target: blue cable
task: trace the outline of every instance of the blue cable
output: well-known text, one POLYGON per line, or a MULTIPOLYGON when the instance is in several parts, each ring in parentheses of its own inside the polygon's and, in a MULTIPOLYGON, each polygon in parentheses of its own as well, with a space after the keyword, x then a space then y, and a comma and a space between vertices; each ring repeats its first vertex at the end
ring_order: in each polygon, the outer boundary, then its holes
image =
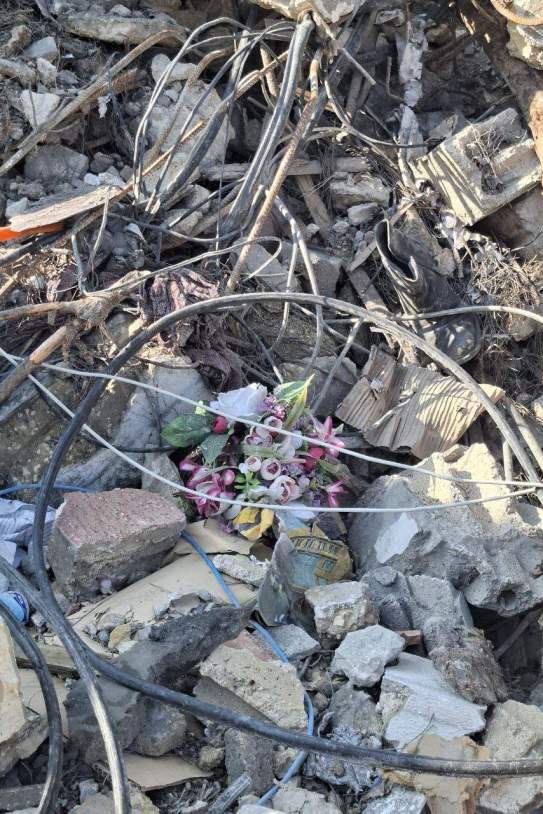
MULTIPOLYGON (((37 489, 41 488, 41 482, 36 483, 24 483, 0 489, 0 497, 26 489, 37 489)), ((97 490, 86 487, 74 485, 60 484, 55 484, 54 488, 64 491, 76 491, 88 493, 94 492, 97 490)))
MULTIPOLYGON (((211 559, 196 540, 186 531, 181 534, 203 560, 210 569, 232 605, 240 609, 241 604, 216 567, 211 559)), ((269 645, 282 662, 289 663, 288 657, 266 629, 256 622, 251 622, 251 625, 269 645)), ((281 783, 285 783, 297 774, 307 757, 307 752, 302 751, 298 754, 281 779, 281 783)), ((314 710, 311 699, 304 688, 304 700, 308 715, 307 734, 313 736, 314 726, 314 710)), ((279 790, 280 785, 274 785, 258 800, 257 805, 262 805, 272 799, 279 790)))
MULTIPOLYGON (((232 605, 240 609, 241 604, 220 573, 208 555, 194 538, 188 532, 183 532, 182 536, 205 562, 210 569, 232 605)), ((285 663, 291 663, 283 650, 264 627, 254 621, 251 625, 269 645, 281 661, 285 663)), ((296 757, 283 776, 281 783, 287 782, 298 773, 307 757, 307 752, 301 751, 296 757)), ((304 701, 308 715, 307 734, 312 736, 314 729, 314 709, 311 699, 304 688, 304 701)), ((43 485, 39 482, 18 484, 0 490, 0 497, 25 489, 38 489, 43 485)), ((91 493, 97 490, 91 488, 73 485, 61 484, 55 484, 55 488, 65 491, 76 491, 91 493)), ((258 805, 262 805, 272 799, 279 790, 280 785, 273 785, 258 801, 258 805)))

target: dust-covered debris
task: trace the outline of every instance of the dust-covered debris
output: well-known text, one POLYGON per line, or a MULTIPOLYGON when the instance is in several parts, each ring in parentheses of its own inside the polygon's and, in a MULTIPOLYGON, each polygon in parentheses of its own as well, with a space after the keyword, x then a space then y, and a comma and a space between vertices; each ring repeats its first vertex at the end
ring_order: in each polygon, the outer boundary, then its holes
POLYGON ((0 613, 15 612, 16 656, 3 626, 7 696, 0 693, 0 808, 34 806, 52 789, 42 807, 79 814, 120 809, 124 765, 132 808, 145 814, 318 813, 451 814, 458 811, 531 812, 541 803, 540 766, 521 783, 500 775, 505 761, 541 758, 537 730, 541 704, 542 351, 541 48, 536 0, 409 4, 319 0, 126 0, 17 3, 7 0, 0 32, 0 613), (108 734, 93 675, 123 754, 121 767, 107 761, 108 734), (451 776, 449 762, 491 760, 478 774, 451 776), (62 743, 54 703, 37 686, 49 674, 61 706, 62 743), (434 758, 446 774, 430 774, 420 756, 434 758))

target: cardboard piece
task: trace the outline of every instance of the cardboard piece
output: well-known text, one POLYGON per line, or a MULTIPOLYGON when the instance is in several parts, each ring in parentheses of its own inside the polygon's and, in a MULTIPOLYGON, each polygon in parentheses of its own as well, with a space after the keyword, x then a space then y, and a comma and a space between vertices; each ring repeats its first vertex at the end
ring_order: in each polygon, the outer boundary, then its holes
MULTIPOLYGON (((239 535, 226 533, 221 528, 217 520, 210 518, 206 520, 198 521, 187 525, 186 530, 199 544, 207 554, 234 553, 244 554, 248 556, 251 552, 252 543, 239 535)), ((194 553, 193 549, 186 540, 180 538, 172 553, 181 556, 194 553)))
MULTIPOLYGON (((129 617, 135 623, 149 624, 155 622, 155 609, 164 607, 172 599, 179 599, 200 593, 209 594, 225 602, 229 601, 210 569, 196 553, 184 556, 113 595, 105 597, 94 604, 85 606, 68 618, 70 622, 79 636, 98 653, 111 656, 112 654, 84 633, 84 628, 106 613, 110 612, 129 617)), ((226 577, 226 581, 240 602, 245 604, 255 596, 256 590, 250 586, 226 577)))
MULTIPOLYGON (((360 430, 367 441, 374 446, 403 451, 409 450, 421 460, 436 452, 443 452, 455 444, 484 410, 482 403, 462 384, 454 378, 417 365, 400 365, 395 358, 374 346, 363 370, 361 378, 337 409, 336 416, 342 421, 360 430)), ((504 394, 499 387, 482 384, 482 389, 495 404, 504 394)))

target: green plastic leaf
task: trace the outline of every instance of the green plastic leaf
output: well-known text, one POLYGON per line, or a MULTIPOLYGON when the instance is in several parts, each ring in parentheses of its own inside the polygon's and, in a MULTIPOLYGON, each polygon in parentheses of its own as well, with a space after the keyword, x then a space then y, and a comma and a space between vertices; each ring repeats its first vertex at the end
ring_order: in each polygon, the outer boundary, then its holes
POLYGON ((305 409, 309 387, 313 379, 313 375, 307 379, 283 384, 276 388, 275 393, 278 400, 287 404, 288 410, 284 425, 289 430, 303 414, 305 409))
POLYGON ((289 404, 293 402, 303 401, 304 405, 307 398, 308 389, 314 377, 312 374, 308 379, 295 381, 281 384, 274 391, 276 398, 280 401, 289 404))
POLYGON ((171 445, 177 447, 184 447, 195 446, 202 442, 210 433, 213 422, 213 417, 209 414, 202 415, 194 414, 189 414, 185 415, 181 415, 176 418, 162 430, 161 435, 171 445))
POLYGON ((221 434, 211 433, 201 442, 200 447, 205 463, 209 465, 213 464, 219 455, 220 455, 227 443, 229 438, 230 433, 221 434))

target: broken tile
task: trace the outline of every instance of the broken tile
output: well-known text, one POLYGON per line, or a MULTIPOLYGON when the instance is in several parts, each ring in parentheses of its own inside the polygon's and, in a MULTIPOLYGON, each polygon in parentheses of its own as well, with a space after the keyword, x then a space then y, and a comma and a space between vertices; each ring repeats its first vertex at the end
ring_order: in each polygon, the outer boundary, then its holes
POLYGON ((379 705, 386 723, 385 738, 397 748, 401 749, 423 734, 434 734, 449 740, 457 737, 482 731, 485 727, 485 716, 486 706, 473 704, 456 694, 448 685, 429 659, 403 652, 399 657, 398 664, 388 667, 384 674, 379 705))

